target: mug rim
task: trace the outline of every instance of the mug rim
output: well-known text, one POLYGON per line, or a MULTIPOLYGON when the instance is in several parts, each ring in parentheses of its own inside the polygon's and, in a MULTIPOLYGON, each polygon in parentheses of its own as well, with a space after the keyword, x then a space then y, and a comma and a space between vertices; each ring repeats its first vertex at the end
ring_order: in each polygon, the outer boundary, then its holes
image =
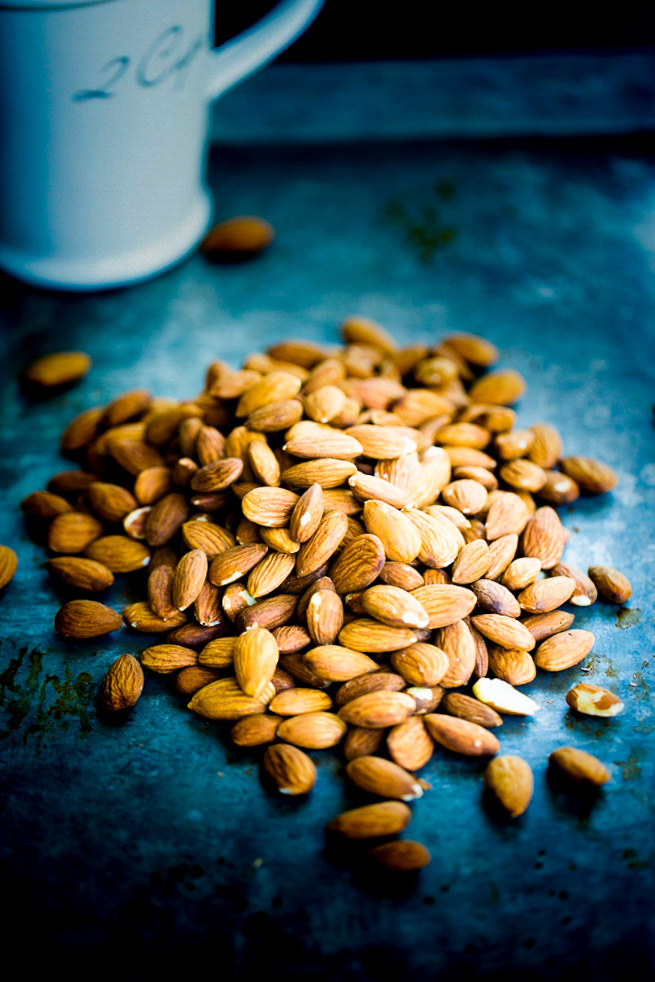
POLYGON ((116 2, 116 0, 0 0, 0 10, 32 10, 37 11, 60 10, 72 9, 77 7, 95 5, 116 2))

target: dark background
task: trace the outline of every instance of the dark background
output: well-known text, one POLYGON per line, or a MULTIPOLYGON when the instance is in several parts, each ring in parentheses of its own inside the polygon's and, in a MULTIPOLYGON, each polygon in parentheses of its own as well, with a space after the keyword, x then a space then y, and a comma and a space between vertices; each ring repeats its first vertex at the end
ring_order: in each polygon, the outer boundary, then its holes
MULTIPOLYGON (((433 3, 417 0, 379 4, 363 3, 356 0, 326 0, 325 6, 305 34, 280 56, 278 60, 296 62, 445 57, 490 54, 504 54, 566 50, 605 50, 655 47, 655 6, 646 3, 576 4, 525 4, 522 9, 514 4, 433 3)), ((219 44, 255 22, 275 5, 269 0, 247 0, 238 4, 217 4, 216 35, 219 44)))

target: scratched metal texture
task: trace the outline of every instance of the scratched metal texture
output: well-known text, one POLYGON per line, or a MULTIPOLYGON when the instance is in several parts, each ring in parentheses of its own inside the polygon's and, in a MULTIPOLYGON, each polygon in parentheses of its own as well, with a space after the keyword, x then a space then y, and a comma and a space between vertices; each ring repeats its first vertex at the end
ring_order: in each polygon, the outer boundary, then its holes
MULTIPOLYGON (((653 591, 655 471, 652 408, 655 386, 655 172, 652 152, 636 140, 578 142, 503 141, 234 148, 212 155, 211 174, 219 214, 260 213, 275 225, 279 237, 269 252, 249 264, 216 268, 197 255, 166 275, 132 289, 89 296, 60 296, 2 281, 6 380, 3 386, 0 539, 18 550, 20 569, 2 597, 0 716, 2 811, 1 869, 9 903, 3 919, 11 942, 25 933, 46 965, 69 946, 98 946, 94 975, 112 974, 117 958, 124 978, 151 978, 155 967, 189 972, 203 952, 215 978, 244 977, 258 970, 293 978, 363 980, 382 978, 551 978, 573 971, 578 979, 604 979, 647 968, 652 948, 653 857, 653 591), (137 654, 151 639, 125 629, 103 640, 65 644, 52 631, 58 600, 44 569, 45 551, 27 536, 18 508, 21 498, 68 464, 57 453, 58 434, 71 416, 136 385, 175 399, 195 395, 211 358, 238 364, 247 352, 289 335, 335 342, 340 319, 354 312, 377 318, 403 342, 432 342, 449 331, 470 330, 490 337, 502 351, 502 365, 524 373, 529 389, 519 409, 519 425, 549 419, 562 431, 567 452, 597 455, 615 468, 621 480, 614 493, 561 510, 572 536, 565 556, 574 564, 610 563, 628 572, 634 595, 624 609, 600 604, 576 613, 576 623, 597 635, 593 656, 562 675, 542 673, 525 690, 543 706, 535 720, 506 719, 500 734, 502 751, 525 756, 535 771, 534 801, 520 821, 501 822, 480 805, 484 763, 438 750, 421 774, 434 785, 415 805, 407 835, 427 843, 434 860, 419 876, 395 880, 370 874, 354 857, 326 845, 322 827, 336 812, 368 799, 347 787, 338 751, 316 752, 319 782, 307 800, 281 799, 264 790, 258 778, 258 754, 231 749, 225 728, 191 715, 166 678, 149 676, 139 705, 124 719, 107 719, 96 708, 96 688, 110 662, 124 650, 137 654), (19 393, 15 375, 31 357, 53 350, 80 348, 92 354, 94 369, 80 385, 47 401, 31 402, 19 393), (547 754, 562 744, 589 750, 609 765, 613 780, 593 800, 565 794, 546 778, 547 754), (610 721, 578 719, 566 706, 564 693, 581 678, 608 686, 625 700, 625 714, 610 721), (145 962, 122 959, 130 946, 140 946, 145 962)), ((144 586, 136 576, 107 591, 106 601, 118 609, 144 586)))

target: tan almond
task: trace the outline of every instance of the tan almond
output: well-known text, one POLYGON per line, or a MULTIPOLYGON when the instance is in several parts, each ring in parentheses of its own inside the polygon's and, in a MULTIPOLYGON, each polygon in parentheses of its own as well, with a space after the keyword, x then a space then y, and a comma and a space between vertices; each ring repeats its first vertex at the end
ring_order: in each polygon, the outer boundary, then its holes
POLYGON ((123 621, 127 626, 144 633, 160 633, 169 631, 186 623, 187 618, 184 612, 177 611, 176 614, 166 619, 160 618, 152 609, 149 603, 140 601, 129 605, 123 609, 123 621))
POLYGON ((103 564, 113 573, 127 573, 141 569, 150 563, 150 549, 143 543, 126 536, 116 535, 98 537, 88 544, 84 551, 87 558, 103 564))
POLYGON ((568 780, 577 784, 586 784, 595 787, 601 786, 610 780, 610 773, 604 764, 596 757, 584 751, 569 747, 562 747, 552 752, 549 756, 549 764, 568 780))
POLYGON ((284 719, 279 725, 277 733, 278 737, 287 742, 305 749, 324 749, 337 745, 343 738, 346 731, 346 725, 336 714, 320 711, 305 713, 284 719))
POLYGON ((332 565, 330 575, 338 593, 342 594, 363 590, 376 579, 385 561, 384 549, 380 540, 375 535, 365 534, 360 536, 345 547, 332 565))
POLYGON ((284 744, 276 744, 267 748, 264 754, 262 762, 265 773, 280 793, 293 796, 305 794, 312 790, 316 782, 317 775, 315 765, 305 752, 295 746, 284 744))
POLYGON ((391 671, 383 670, 372 670, 371 672, 357 676, 343 683, 336 692, 335 703, 337 707, 341 707, 351 700, 372 691, 401 691, 406 688, 407 682, 402 676, 391 671))
POLYGON ((390 872, 412 872, 423 868, 431 862, 431 855, 423 844, 414 840, 397 840, 382 844, 369 851, 368 855, 370 859, 390 872))
POLYGON ((497 754, 499 747, 499 743, 496 737, 485 728, 476 724, 460 718, 438 714, 428 714, 422 718, 432 739, 453 752, 470 756, 491 756, 497 754))
POLYGON ((525 390, 525 382, 520 373, 513 370, 499 370, 485 374, 472 385, 469 394, 471 399, 476 402, 497 405, 512 405, 521 398, 525 390))
POLYGON ((104 413, 104 407, 95 407, 86 410, 76 416, 66 426, 60 437, 60 447, 63 453, 70 453, 79 450, 92 442, 96 435, 104 413))
POLYGON ((236 678, 245 694, 257 698, 267 687, 271 680, 278 662, 279 652, 275 639, 269 631, 261 627, 254 627, 239 636, 234 649, 233 661, 236 678))
POLYGON ((419 530, 404 513, 383 501, 369 500, 364 503, 363 518, 367 532, 377 537, 382 543, 386 559, 394 562, 411 563, 418 555, 421 548, 421 535, 419 530))
POLYGON ((387 625, 400 627, 421 628, 427 627, 429 620, 429 616, 418 600, 410 593, 397 587, 386 585, 377 585, 364 590, 361 596, 361 606, 363 611, 382 623, 387 625))
POLYGON ((355 840, 377 838, 398 833, 406 828, 411 818, 411 813, 407 805, 398 801, 386 801, 350 810, 342 813, 332 820, 327 827, 328 832, 334 832, 346 838, 355 840))
POLYGON ((387 736, 387 746, 390 756, 394 762, 408 770, 415 771, 421 768, 431 759, 434 749, 434 743, 423 722, 424 716, 411 716, 399 724, 392 727, 387 736))
POLYGON ((429 617, 428 628, 433 629, 447 626, 468 616, 476 605, 477 600, 475 594, 470 590, 461 586, 445 584, 435 584, 420 587, 412 591, 412 595, 426 611, 429 617))
POLYGON ((518 601, 506 586, 499 582, 483 578, 471 584, 470 588, 476 596, 478 605, 488 612, 513 617, 519 617, 521 613, 521 608, 518 601))
POLYGON ((173 492, 159 499, 153 507, 148 517, 146 525, 146 540, 151 547, 161 546, 169 542, 187 519, 189 514, 189 507, 183 495, 173 492))
POLYGON ((73 554, 81 552, 95 539, 99 538, 103 533, 103 525, 92 516, 78 511, 67 511, 59 514, 54 517, 49 527, 48 534, 48 547, 51 551, 68 554, 73 554))
POLYGON ((541 563, 540 559, 532 557, 522 557, 513 561, 507 568, 501 577, 500 583, 509 590, 520 591, 527 587, 535 581, 541 569, 541 563))
POLYGON ((617 604, 623 604, 628 600, 631 594, 631 585, 626 576, 618 570, 607 566, 596 565, 589 567, 588 574, 601 597, 604 601, 617 604))
POLYGON ((595 636, 590 632, 578 629, 572 629, 555 634, 540 643, 535 652, 534 657, 537 667, 547 671, 562 671, 574 666, 584 659, 590 653, 595 641, 595 636))
POLYGON ((494 728, 503 724, 502 717, 493 709, 475 698, 460 692, 450 692, 445 694, 440 706, 449 714, 466 720, 487 728, 494 728))
POLYGON ((293 492, 283 488, 267 487, 258 487, 248 492, 243 498, 241 504, 244 516, 259 525, 270 527, 282 527, 287 526, 294 507, 298 499, 298 495, 293 492))
POLYGON ((232 533, 213 522, 207 521, 192 520, 185 522, 182 526, 182 533, 185 544, 191 550, 201 549, 206 555, 208 560, 212 559, 237 545, 235 537, 232 533))
POLYGON ((382 691, 368 693, 351 700, 339 709, 339 715, 341 719, 352 725, 375 729, 396 725, 402 722, 415 711, 416 704, 412 697, 402 692, 382 691))
POLYGON ((486 574, 486 579, 495 580, 503 574, 514 559, 518 546, 518 536, 515 532, 500 536, 489 543, 489 549, 491 558, 491 562, 486 574))
POLYGON ((402 801, 410 801, 422 796, 423 790, 421 786, 411 774, 393 762, 373 755, 363 755, 349 762, 346 768, 346 774, 356 785, 365 791, 387 799, 394 799, 402 801))
POLYGON ((361 443, 353 437, 333 427, 310 423, 300 431, 294 426, 294 432, 284 445, 284 450, 293 456, 308 459, 331 458, 345 460, 352 460, 364 453, 361 443))
POLYGON ((500 469, 499 475, 502 480, 513 489, 519 491, 538 492, 546 482, 546 475, 543 469, 532 461, 524 458, 518 458, 505 463, 500 469))
POLYGON ((76 351, 59 352, 43 356, 30 363, 25 372, 25 377, 28 383, 45 388, 53 388, 73 383, 84 377, 90 370, 92 362, 88 354, 76 351))
POLYGON ((474 626, 485 638, 502 647, 519 649, 529 651, 535 647, 535 640, 527 628, 516 619, 498 614, 484 614, 471 617, 474 626))
POLYGON ((571 577, 564 575, 556 575, 542 580, 537 580, 521 591, 517 598, 523 610, 533 614, 549 612, 557 608, 570 599, 576 588, 576 581, 571 577))
POLYGON ((384 730, 373 730, 360 727, 351 726, 348 729, 342 745, 343 754, 346 760, 353 760, 360 756, 373 755, 378 751, 382 744, 384 736, 384 730))
MULTIPOLYGON (((114 575, 106 566, 99 562, 75 556, 64 556, 54 558, 48 561, 48 566, 52 573, 63 583, 74 588, 88 592, 98 592, 107 588, 114 582, 114 575)), ((2 565, 0 552, 0 566, 2 565)))
POLYGON ((462 619, 437 629, 434 638, 436 643, 446 656, 449 666, 440 681, 440 685, 445 688, 455 688, 467 684, 475 670, 477 653, 477 646, 467 621, 462 619))
POLYGON ((175 688, 183 695, 191 696, 205 686, 216 680, 220 677, 218 671, 199 665, 192 665, 178 671, 175 677, 175 688))
POLYGON ((104 705, 112 711, 120 711, 134 706, 138 700, 142 692, 144 684, 144 675, 140 664, 131 654, 125 653, 116 658, 107 671, 100 688, 100 697, 104 705))
POLYGON ((543 614, 538 614, 524 619, 524 625, 534 637, 536 642, 540 642, 551 636, 568 629, 573 623, 575 618, 574 614, 560 610, 556 610, 551 612, 543 614))
POLYGON ((544 506, 538 509, 527 523, 522 538, 522 549, 525 556, 534 557, 540 559, 543 570, 549 570, 556 566, 561 557, 565 543, 564 531, 559 518, 554 509, 549 506, 544 506))
POLYGON ((345 537, 348 527, 347 516, 338 510, 325 511, 314 534, 302 544, 296 558, 296 572, 299 577, 306 576, 322 566, 332 557, 345 537))
POLYGON ((143 469, 137 476, 134 487, 134 494, 138 502, 142 505, 154 505, 158 500, 171 491, 172 477, 170 469, 166 467, 160 466, 143 469))
POLYGON ((529 516, 528 510, 523 500, 516 494, 512 492, 494 492, 495 496, 487 514, 485 530, 488 542, 513 534, 520 534, 528 522, 529 516))
POLYGON ((231 584, 247 575, 251 569, 259 563, 268 551, 268 547, 262 543, 252 543, 247 545, 240 545, 229 548, 214 557, 209 568, 209 579, 215 586, 222 587, 231 584))
POLYGON ((396 486, 390 482, 357 470, 357 473, 348 479, 348 485, 357 499, 362 502, 370 500, 376 500, 384 502, 395 508, 413 507, 413 503, 411 493, 404 489, 396 486))
POLYGON ((289 594, 277 594, 271 597, 267 597, 253 604, 251 599, 246 592, 245 601, 246 605, 237 616, 237 621, 239 628, 242 632, 257 627, 262 627, 271 631, 277 627, 284 625, 293 617, 298 601, 297 596, 289 594))
POLYGON ((484 777, 486 789, 492 794, 497 802, 511 818, 517 818, 526 811, 532 798, 534 787, 534 778, 531 768, 523 758, 512 755, 499 755, 489 762, 484 777))
POLYGON ((23 498, 20 504, 21 509, 26 516, 30 518, 49 520, 64 512, 68 512, 73 510, 72 505, 63 497, 48 491, 34 491, 23 498))
POLYGON ((153 671, 162 674, 167 674, 188 666, 195 665, 198 660, 198 654, 194 649, 179 645, 167 643, 148 647, 141 653, 141 664, 153 671))
POLYGON ((439 684, 449 668, 448 658, 442 650, 434 645, 423 642, 416 642, 408 647, 392 653, 390 661, 394 668, 408 684, 416 686, 435 686, 439 684))
POLYGON ((188 705, 192 711, 205 718, 219 720, 234 720, 256 713, 264 712, 268 703, 275 696, 275 689, 272 683, 268 683, 258 697, 249 696, 244 693, 236 679, 231 677, 217 680, 204 687, 195 693, 188 705))
POLYGON ((417 639, 415 633, 408 628, 386 625, 369 618, 357 618, 344 625, 338 636, 339 644, 357 651, 372 653, 379 653, 398 650, 412 644, 417 639))
POLYGON ((320 678, 330 681, 347 681, 365 673, 376 671, 378 667, 377 662, 360 652, 341 645, 327 644, 310 649, 304 656, 304 660, 311 672, 320 678))
POLYGON ((476 539, 466 544, 460 551, 453 564, 452 573, 452 583, 459 585, 465 585, 472 584, 484 577, 491 563, 491 556, 487 542, 482 539, 476 539))
POLYGON ((318 645, 330 645, 334 643, 343 624, 344 616, 342 600, 337 593, 331 590, 319 590, 313 593, 307 607, 306 616, 308 631, 313 641, 318 645))
POLYGON ((551 577, 569 577, 573 579, 575 583, 575 588, 568 601, 573 605, 584 607, 589 606, 595 602, 598 595, 596 586, 590 578, 581 570, 569 564, 559 562, 551 571, 551 577))
POLYGON ((86 496, 90 506, 102 520, 112 523, 121 521, 126 514, 137 507, 137 500, 131 493, 121 486, 104 482, 94 482, 88 489, 86 496))
POLYGON ((277 731, 280 722, 279 717, 262 712, 242 717, 233 726, 230 735, 233 742, 238 746, 249 747, 260 746, 272 742, 276 739, 277 731))
POLYGON ((619 481, 616 473, 606 464, 596 459, 583 456, 569 456, 561 459, 560 465, 565 474, 574 480, 581 489, 589 493, 605 493, 613 489, 619 481))
POLYGON ((421 586, 425 585, 424 577, 412 565, 395 562, 386 562, 379 573, 379 579, 386 584, 398 587, 407 591, 411 592, 421 586))
POLYGON ((270 595, 274 591, 281 586, 294 569, 296 562, 294 555, 281 552, 273 552, 263 557, 250 571, 247 582, 247 592, 254 598, 270 595))
POLYGON ((294 716, 310 712, 329 711, 332 707, 332 700, 326 692, 311 688, 294 687, 277 693, 269 705, 269 710, 281 716, 294 716))
POLYGON ((432 515, 416 509, 407 509, 402 512, 416 528, 421 538, 421 546, 418 553, 418 559, 426 565, 432 568, 443 568, 449 565, 455 560, 460 549, 465 543, 458 529, 446 518, 440 515, 432 515))
POLYGON ((122 621, 120 614, 107 606, 96 601, 86 600, 72 600, 62 606, 57 612, 55 619, 55 629, 63 637, 69 639, 83 639, 97 637, 107 634, 121 627, 122 621))
POLYGON ((234 653, 238 639, 235 637, 221 637, 210 641, 203 647, 198 656, 198 660, 200 664, 209 667, 220 669, 232 667, 234 658, 234 653))
POLYGON ((536 678, 536 665, 530 652, 518 649, 510 649, 495 645, 488 645, 488 668, 498 678, 514 686, 527 684, 536 678))
POLYGON ((175 570, 172 587, 172 600, 178 610, 186 610, 198 597, 206 579, 208 566, 206 553, 199 549, 194 549, 184 554, 180 559, 175 570))

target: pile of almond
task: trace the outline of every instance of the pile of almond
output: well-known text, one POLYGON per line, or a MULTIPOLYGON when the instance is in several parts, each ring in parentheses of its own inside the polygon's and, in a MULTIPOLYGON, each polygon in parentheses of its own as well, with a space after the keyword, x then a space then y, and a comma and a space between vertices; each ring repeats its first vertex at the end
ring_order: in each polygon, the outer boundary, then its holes
MULTIPOLYGON (((210 364, 202 393, 179 404, 136 389, 72 419, 62 434, 61 449, 82 463, 82 470, 65 470, 21 503, 29 522, 47 526, 50 572, 85 597, 63 604, 54 621, 62 638, 93 638, 126 626, 156 637, 139 655, 122 654, 110 667, 100 689, 103 701, 113 711, 135 706, 144 685, 143 669, 172 675, 190 710, 210 720, 234 720, 230 738, 240 747, 262 746, 264 778, 285 795, 307 794, 316 783, 316 766, 306 751, 341 746, 347 779, 380 801, 340 814, 327 826, 333 834, 364 840, 372 858, 391 870, 417 869, 431 859, 422 843, 392 838, 410 822, 409 803, 430 786, 415 775, 438 750, 491 759, 484 778, 488 792, 511 817, 525 812, 533 791, 533 771, 520 757, 502 755, 495 732, 506 715, 531 716, 540 706, 519 690, 538 673, 569 670, 590 655, 594 634, 573 627, 574 614, 563 605, 587 606, 598 598, 620 604, 630 596, 630 584, 618 570, 595 566, 585 573, 561 559, 568 536, 555 508, 584 494, 608 492, 617 482, 613 470, 596 459, 563 455, 560 434, 546 422, 515 430, 513 405, 524 394, 525 382, 515 370, 487 371, 497 358, 495 346, 475 335, 453 335, 431 348, 421 344, 400 348, 377 323, 355 316, 342 324, 343 348, 330 349, 305 341, 286 341, 249 356, 238 371, 219 361, 210 364), (110 587, 116 575, 146 570, 142 598, 121 612, 86 597, 110 587)), ((553 750, 550 763, 567 780, 597 787, 610 777, 602 763, 572 746, 553 750)), ((624 708, 615 694, 582 682, 569 691, 566 702, 578 713, 610 717, 624 708)))

